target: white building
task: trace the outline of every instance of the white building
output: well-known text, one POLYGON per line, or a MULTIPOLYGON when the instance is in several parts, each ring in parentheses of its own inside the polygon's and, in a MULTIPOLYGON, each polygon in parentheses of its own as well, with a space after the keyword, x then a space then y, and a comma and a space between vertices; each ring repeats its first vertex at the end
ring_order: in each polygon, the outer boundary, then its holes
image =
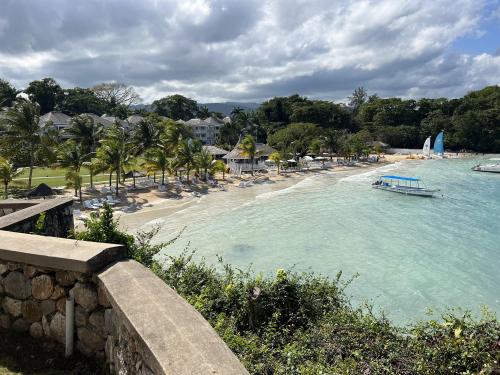
POLYGON ((224 124, 223 121, 213 117, 208 118, 203 120, 198 118, 187 120, 189 121, 178 120, 178 122, 183 124, 191 130, 195 138, 201 140, 204 145, 212 145, 216 144, 219 139, 220 135, 220 130, 224 124))

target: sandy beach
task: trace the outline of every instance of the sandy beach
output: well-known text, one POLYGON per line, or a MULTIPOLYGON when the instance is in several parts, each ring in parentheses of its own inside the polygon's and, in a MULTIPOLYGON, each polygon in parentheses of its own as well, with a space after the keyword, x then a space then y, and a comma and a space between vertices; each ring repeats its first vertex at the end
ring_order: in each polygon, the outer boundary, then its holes
MULTIPOLYGON (((359 162, 352 166, 335 165, 323 168, 319 165, 313 164, 306 168, 299 171, 282 171, 279 175, 275 169, 265 173, 246 174, 241 176, 226 174, 224 180, 221 173, 215 176, 218 186, 214 187, 201 181, 191 182, 188 186, 185 182, 182 188, 175 184, 175 176, 166 177, 167 183, 166 191, 161 191, 157 188, 139 188, 127 191, 123 186, 120 191, 120 202, 113 207, 115 217, 119 219, 119 225, 121 229, 130 232, 134 232, 140 227, 154 220, 172 215, 177 212, 198 204, 213 200, 230 199, 237 197, 243 201, 253 198, 258 194, 285 189, 298 183, 302 180, 313 175, 351 171, 363 171, 376 168, 403 160, 413 160, 422 158, 417 154, 392 154, 383 156, 378 163, 359 162), (244 188, 240 187, 242 182, 246 185, 244 188), (219 187, 223 185, 223 190, 219 187)), ((95 198, 102 199, 108 195, 98 192, 103 185, 96 185, 96 190, 92 191, 88 189, 84 191, 83 200, 87 200, 95 198)), ((76 201, 76 207, 82 210, 83 215, 74 222, 76 230, 83 230, 83 222, 92 210, 86 210, 76 201)), ((470 156, 466 154, 448 154, 449 158, 462 158, 470 156)), ((128 180, 126 184, 130 187, 132 181, 128 180)), ((157 176, 156 182, 159 182, 161 177, 157 176)), ((68 195, 73 192, 67 190, 68 195)))
MULTIPOLYGON (((258 194, 285 189, 298 183, 302 180, 313 175, 372 169, 378 168, 388 164, 407 159, 408 155, 386 155, 377 163, 358 163, 350 167, 337 165, 327 168, 316 166, 293 172, 282 172, 278 174, 276 170, 265 173, 257 173, 252 177, 249 173, 240 177, 227 174, 223 180, 221 173, 216 176, 218 184, 223 186, 224 191, 219 187, 213 187, 203 182, 191 183, 187 189, 180 189, 174 185, 174 177, 169 177, 166 191, 160 191, 156 188, 152 188, 129 191, 125 194, 125 189, 121 197, 121 202, 114 207, 115 216, 119 221, 119 225, 122 230, 133 232, 142 226, 154 220, 169 216, 194 205, 207 203, 212 200, 231 199, 238 198, 243 201, 254 198, 258 194), (240 187, 242 181, 247 187, 240 187)), ((84 199, 100 198, 105 196, 95 192, 85 191, 84 199)), ((76 230, 83 229, 83 220, 75 220, 76 230)), ((83 213, 83 218, 87 217, 89 210, 83 213)))

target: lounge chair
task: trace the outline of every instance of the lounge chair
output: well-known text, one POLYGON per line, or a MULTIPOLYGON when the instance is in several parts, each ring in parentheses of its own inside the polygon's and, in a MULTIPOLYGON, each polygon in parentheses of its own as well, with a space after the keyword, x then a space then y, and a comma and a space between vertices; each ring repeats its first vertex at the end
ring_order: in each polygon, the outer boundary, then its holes
POLYGON ((113 204, 120 203, 120 200, 119 199, 115 199, 112 195, 108 195, 106 198, 106 199, 109 204, 113 204))
POLYGON ((83 205, 85 209, 97 209, 100 207, 95 205, 94 205, 91 200, 86 200, 88 201, 83 201, 83 205))

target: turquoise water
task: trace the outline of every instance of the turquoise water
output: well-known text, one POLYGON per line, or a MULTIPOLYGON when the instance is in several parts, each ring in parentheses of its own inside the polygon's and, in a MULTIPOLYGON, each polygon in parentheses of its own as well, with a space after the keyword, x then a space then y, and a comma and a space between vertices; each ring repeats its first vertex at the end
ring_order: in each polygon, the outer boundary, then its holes
POLYGON ((274 272, 278 268, 292 268, 298 271, 311 271, 333 277, 341 269, 346 277, 359 272, 358 277, 347 290, 355 302, 369 301, 396 322, 403 323, 415 318, 424 318, 427 307, 439 312, 446 307, 458 306, 478 312, 482 304, 500 313, 500 174, 477 173, 469 170, 478 160, 446 160, 406 161, 356 175, 330 174, 310 177, 287 189, 271 192, 259 187, 255 196, 243 198, 226 198, 223 193, 214 203, 201 203, 161 221, 163 228, 157 240, 166 240, 186 224, 186 229, 177 243, 168 249, 169 253, 178 253, 187 246, 197 250, 197 255, 215 263, 217 255, 222 255, 226 262, 246 269, 250 264, 255 271, 274 272), (432 199, 407 196, 371 189, 370 185, 378 174, 388 173, 422 177, 428 187, 441 189, 442 197, 432 199))

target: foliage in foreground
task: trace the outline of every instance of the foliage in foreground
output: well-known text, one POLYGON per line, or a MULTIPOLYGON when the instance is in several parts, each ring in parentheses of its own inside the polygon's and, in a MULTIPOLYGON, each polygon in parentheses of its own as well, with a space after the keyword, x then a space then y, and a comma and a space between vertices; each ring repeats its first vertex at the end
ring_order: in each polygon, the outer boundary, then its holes
POLYGON ((469 312, 444 314, 441 321, 433 320, 419 322, 404 328, 394 326, 387 319, 373 314, 370 308, 352 308, 344 291, 346 284, 339 274, 335 280, 311 274, 300 274, 279 270, 274 277, 266 277, 225 265, 219 268, 192 260, 192 254, 186 253, 180 256, 169 256, 165 263, 155 260, 155 255, 169 244, 152 245, 151 240, 155 232, 140 234, 136 238, 118 231, 110 209, 106 207, 99 216, 95 214, 87 225, 87 231, 78 234, 78 238, 95 241, 121 243, 128 247, 130 257, 142 262, 193 305, 213 326, 252 374, 487 374, 500 374, 500 325, 495 316, 485 312, 480 319, 473 318, 469 312))

